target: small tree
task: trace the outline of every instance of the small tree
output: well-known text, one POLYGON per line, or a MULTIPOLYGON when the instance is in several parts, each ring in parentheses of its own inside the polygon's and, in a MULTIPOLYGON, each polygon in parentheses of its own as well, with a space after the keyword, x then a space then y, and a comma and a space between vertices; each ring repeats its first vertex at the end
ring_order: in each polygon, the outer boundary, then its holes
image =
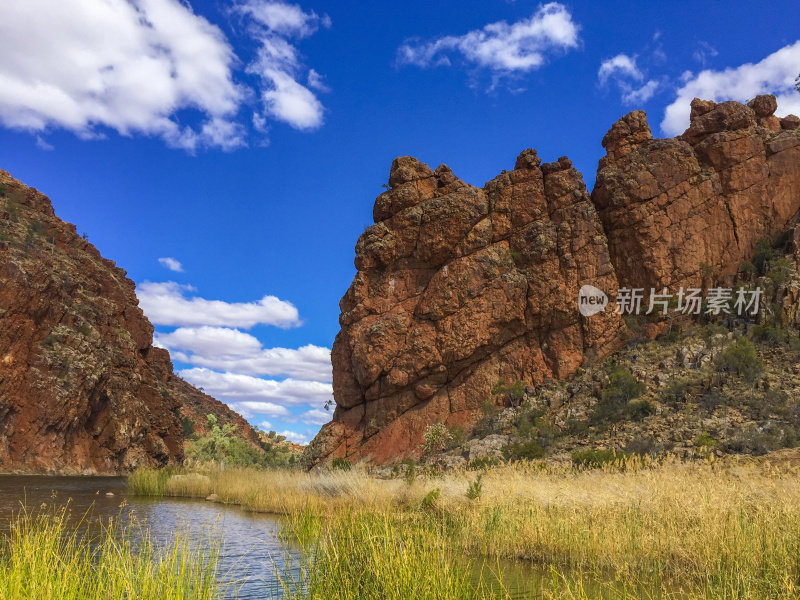
POLYGON ((744 337, 740 337, 721 354, 717 360, 717 366, 720 371, 734 372, 748 382, 754 383, 763 371, 763 365, 758 357, 756 349, 750 340, 744 337))
POLYGON ((452 435, 449 429, 442 423, 437 423, 427 427, 424 434, 423 454, 428 455, 440 452, 446 448, 452 442, 452 435))

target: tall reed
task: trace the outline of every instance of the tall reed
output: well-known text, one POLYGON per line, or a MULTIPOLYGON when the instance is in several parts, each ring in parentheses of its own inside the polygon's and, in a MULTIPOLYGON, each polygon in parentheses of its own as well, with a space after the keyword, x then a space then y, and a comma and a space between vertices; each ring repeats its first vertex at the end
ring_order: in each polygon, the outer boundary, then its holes
POLYGON ((145 527, 133 521, 124 526, 117 521, 103 524, 91 523, 88 516, 76 522, 70 519, 66 508, 45 510, 35 513, 24 510, 13 519, 7 536, 0 538, 0 599, 7 600, 191 600, 211 600, 219 597, 223 589, 217 581, 218 543, 194 539, 186 532, 177 531, 173 540, 163 545, 156 544, 145 527))

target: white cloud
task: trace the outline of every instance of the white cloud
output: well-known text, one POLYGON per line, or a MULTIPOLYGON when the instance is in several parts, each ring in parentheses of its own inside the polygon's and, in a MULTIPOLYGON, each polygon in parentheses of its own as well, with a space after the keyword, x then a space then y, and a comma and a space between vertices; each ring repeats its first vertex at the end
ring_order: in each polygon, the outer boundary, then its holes
POLYGON ((257 119, 263 124, 266 115, 300 130, 312 130, 322 126, 324 118, 324 107, 309 87, 323 91, 315 83, 321 82, 319 74, 312 69, 306 76, 309 88, 299 82, 303 71, 296 47, 289 40, 293 38, 300 39, 314 34, 320 26, 331 27, 330 18, 325 15, 321 17, 314 12, 305 12, 297 5, 271 0, 248 0, 238 7, 237 11, 250 17, 253 23, 252 32, 260 44, 256 57, 247 68, 248 72, 257 75, 265 86, 261 93, 264 115, 258 115, 257 119))
POLYGON ((644 76, 636 64, 636 57, 621 53, 602 62, 598 72, 598 78, 601 85, 606 84, 611 77, 625 77, 637 80, 642 80, 644 76))
POLYGON ((718 56, 719 52, 715 48, 705 41, 700 41, 692 56, 694 60, 698 62, 705 67, 709 59, 718 56))
POLYGON ((778 100, 778 115, 785 115, 791 113, 800 114, 800 96, 794 88, 794 82, 800 67, 800 40, 778 50, 757 63, 748 63, 720 71, 704 70, 697 74, 686 72, 681 80, 683 84, 677 91, 677 97, 667 108, 661 124, 662 131, 669 135, 679 135, 689 126, 690 102, 695 97, 717 101, 729 100, 746 101, 759 94, 774 93, 778 100))
POLYGON ((332 386, 328 383, 291 379, 286 379, 281 381, 269 380, 236 373, 221 373, 205 368, 193 368, 180 371, 181 377, 196 386, 203 387, 206 392, 219 399, 227 400, 256 413, 271 416, 282 416, 278 414, 271 414, 266 410, 273 410, 273 404, 285 409, 284 405, 321 405, 332 396, 332 386))
POLYGON ((303 434, 288 430, 281 432, 278 434, 283 436, 290 441, 300 445, 304 445, 309 443, 310 439, 307 434, 303 434))
POLYGON ((35 142, 37 147, 45 151, 50 151, 54 150, 54 146, 43 139, 40 135, 36 135, 35 142))
POLYGON ((653 96, 660 86, 659 82, 655 80, 648 80, 645 84, 638 88, 631 89, 623 93, 622 100, 626 104, 634 104, 646 102, 653 96))
POLYGON ((160 345, 170 350, 174 358, 182 362, 218 370, 254 375, 287 376, 301 379, 330 382, 332 377, 331 370, 330 349, 309 344, 298 349, 278 348, 263 348, 260 341, 252 335, 233 329, 205 326, 197 328, 179 328, 170 333, 158 333, 156 337, 160 345))
POLYGON ((177 260, 171 257, 161 257, 163 258, 158 258, 158 262, 163 266, 168 269, 175 272, 183 272, 183 267, 181 263, 177 260))
POLYGON ((265 420, 265 421, 260 422, 258 426, 262 429, 268 431, 272 429, 272 425, 271 422, 265 420))
POLYGON ((0 121, 7 127, 38 132, 54 127, 66 128, 85 138, 99 137, 106 127, 123 135, 141 134, 160 137, 170 145, 191 150, 209 145, 231 150, 245 143, 243 129, 233 121, 245 94, 233 80, 232 70, 237 58, 222 32, 202 17, 194 14, 188 4, 175 0, 76 0, 70 2, 30 0, 0 3, 0 39, 4 40, 0 59, 0 121), (195 111, 201 122, 197 129, 181 124, 175 114, 187 110, 195 111))
POLYGON ((645 78, 645 74, 637 63, 637 56, 632 56, 622 53, 602 62, 598 72, 598 82, 602 87, 612 83, 617 87, 621 95, 622 102, 629 105, 646 102, 656 93, 660 86, 659 82, 654 79, 649 79, 645 83, 641 83, 645 78))
POLYGON ((239 5, 239 11, 248 15, 272 32, 281 35, 301 38, 310 36, 317 31, 320 25, 327 27, 331 26, 330 18, 326 15, 320 17, 313 11, 305 13, 300 6, 283 2, 270 0, 249 0, 239 5))
POLYGON ((307 78, 307 85, 311 88, 315 89, 322 92, 327 92, 331 89, 325 84, 321 75, 314 69, 310 69, 307 78))
POLYGON ((309 425, 318 426, 324 425, 324 424, 329 422, 332 418, 332 412, 319 409, 312 409, 300 415, 300 420, 304 423, 309 425))
POLYGON ((511 72, 527 72, 538 68, 543 65, 548 54, 577 48, 579 26, 573 22, 571 14, 564 5, 554 2, 543 5, 529 18, 509 24, 504 21, 489 24, 479 30, 474 30, 460 36, 447 36, 421 43, 409 40, 398 49, 398 61, 402 64, 409 64, 425 67, 451 64, 450 57, 458 53, 468 62, 494 71, 511 72))
POLYGON ((210 300, 195 296, 186 298, 185 293, 195 291, 191 286, 184 286, 174 282, 163 282, 159 283, 146 281, 137 287, 137 294, 142 310, 154 324, 170 326, 212 326, 249 328, 258 324, 272 325, 287 328, 300 325, 298 311, 290 302, 282 300, 274 296, 265 296, 258 301, 241 303, 210 300))

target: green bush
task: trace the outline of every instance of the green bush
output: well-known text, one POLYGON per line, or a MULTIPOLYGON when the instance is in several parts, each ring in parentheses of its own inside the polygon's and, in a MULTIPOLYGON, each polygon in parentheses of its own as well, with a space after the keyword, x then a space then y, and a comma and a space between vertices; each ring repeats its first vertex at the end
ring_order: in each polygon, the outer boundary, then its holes
POLYGON ((761 275, 765 275, 769 266, 769 262, 774 258, 776 254, 768 240, 764 239, 758 242, 755 255, 753 261, 753 265, 760 276, 761 275))
POLYGON ((482 482, 483 474, 479 474, 474 481, 469 483, 466 493, 466 497, 471 500, 475 500, 481 497, 482 491, 482 482))
POLYGON ((524 397, 524 391, 527 385, 524 381, 519 380, 512 384, 508 384, 504 381, 497 382, 493 387, 491 391, 493 395, 502 396, 509 402, 512 407, 518 406, 524 397))
POLYGON ((189 417, 181 416, 180 420, 181 420, 183 435, 184 438, 189 438, 194 434, 195 428, 193 421, 189 417))
POLYGON ((717 444, 717 440, 708 432, 702 432, 695 441, 695 445, 702 448, 714 448, 717 444))
POLYGON ((298 459, 288 448, 272 447, 267 450, 253 445, 235 435, 236 427, 230 424, 219 426, 217 418, 213 415, 207 415, 209 433, 204 436, 198 438, 188 443, 186 452, 187 457, 201 463, 214 463, 228 466, 245 467, 289 467, 294 465, 298 459))
POLYGON ((745 380, 752 383, 756 380, 763 371, 763 365, 758 357, 755 346, 746 338, 740 337, 721 354, 717 360, 717 368, 721 371, 734 372, 745 380))
POLYGON ((505 459, 511 462, 522 461, 526 461, 540 459, 544 457, 545 451, 541 444, 536 440, 531 440, 526 442, 509 444, 502 448, 502 452, 505 459))
POLYGON ((772 280, 776 284, 780 285, 789 281, 795 274, 793 262, 789 259, 784 257, 785 258, 780 258, 770 263, 767 277, 772 280))
POLYGON ((421 508, 427 510, 433 509, 435 505, 441 494, 441 490, 438 488, 434 488, 427 493, 423 498, 421 502, 421 508))
POLYGON ((342 458, 335 458, 332 462, 332 470, 350 471, 352 469, 352 465, 350 461, 346 459, 342 458))
POLYGON ((783 331, 779 328, 771 325, 763 324, 761 325, 757 325, 753 327, 753 337, 756 341, 774 344, 782 341, 783 335, 783 331))
POLYGON ((494 457, 487 456, 483 457, 474 459, 468 464, 468 468, 472 470, 484 470, 489 469, 498 465, 500 461, 494 457))
POLYGON ((628 454, 610 449, 586 449, 588 450, 577 451, 573 452, 572 457, 573 464, 578 467, 595 468, 600 468, 604 465, 620 461, 624 462, 627 458, 628 454))
POLYGON ((656 410, 648 401, 633 402, 647 390, 647 386, 643 383, 638 381, 627 369, 618 366, 611 369, 609 376, 609 384, 603 391, 600 399, 594 408, 591 418, 595 422, 642 418, 651 414, 656 410))
POLYGON ((437 423, 427 427, 424 433, 424 442, 422 448, 423 454, 428 455, 443 451, 452 441, 452 435, 449 429, 442 423, 437 423))

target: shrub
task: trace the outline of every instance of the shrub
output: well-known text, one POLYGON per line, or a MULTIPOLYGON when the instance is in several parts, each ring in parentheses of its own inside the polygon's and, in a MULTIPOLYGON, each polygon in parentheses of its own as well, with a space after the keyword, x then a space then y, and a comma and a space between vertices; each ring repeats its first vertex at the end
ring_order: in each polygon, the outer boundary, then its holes
POLYGON ((601 468, 603 465, 613 463, 619 460, 624 462, 628 455, 622 452, 609 449, 587 449, 573 452, 572 457, 573 464, 578 467, 595 468, 601 468))
POLYGON ((449 429, 450 438, 450 442, 447 448, 455 448, 463 446, 466 440, 466 436, 464 428, 461 426, 455 425, 449 429))
POLYGON ((746 338, 740 337, 721 354, 717 360, 717 366, 719 370, 729 372, 734 372, 748 382, 754 382, 763 371, 763 365, 759 359, 754 345, 746 338))
POLYGON ((794 266, 791 260, 787 258, 779 258, 770 264, 767 276, 770 279, 776 284, 780 285, 785 283, 791 279, 795 274, 794 266))
POLYGON ((544 458, 545 451, 541 444, 536 440, 531 440, 526 442, 520 443, 508 444, 502 448, 502 452, 505 459, 512 462, 534 460, 544 458))
POLYGON ((409 459, 403 462, 406 467, 404 474, 404 479, 407 485, 411 486, 414 482, 416 478, 416 465, 415 461, 409 459))
POLYGON ((764 275, 766 272, 770 261, 775 257, 775 253, 769 241, 765 239, 758 242, 755 256, 753 260, 753 264, 759 275, 764 275))
POLYGON ((41 345, 48 348, 52 348, 59 340, 58 336, 52 333, 50 333, 42 340, 41 345))
POLYGON ((656 410, 648 401, 631 402, 638 398, 646 391, 647 387, 644 383, 640 382, 626 369, 622 367, 614 367, 609 374, 610 381, 593 411, 592 418, 595 422, 620 420, 624 418, 641 418, 651 414, 656 410))
POLYGON ((708 432, 702 432, 695 441, 695 445, 701 448, 714 448, 717 444, 717 440, 708 432))
POLYGON ((184 438, 188 438, 194 434, 195 428, 193 421, 189 417, 183 416, 179 419, 181 420, 183 435, 184 438))
POLYGON ((474 481, 469 483, 466 493, 466 497, 471 500, 476 500, 481 496, 482 492, 482 482, 483 474, 479 474, 474 481))
POLYGON ((443 451, 452 442, 452 435, 450 431, 443 423, 437 423, 427 427, 424 433, 423 454, 428 455, 443 451))
POLYGON ((239 437, 235 436, 236 426, 229 424, 219 426, 217 418, 209 414, 207 418, 209 431, 207 435, 198 438, 187 445, 187 457, 201 463, 216 463, 229 466, 246 467, 286 467, 293 466, 298 458, 286 448, 271 448, 267 450, 251 444, 239 437))
POLYGON ((507 399, 512 407, 517 407, 524 397, 524 392, 527 385, 524 381, 517 381, 512 384, 508 384, 504 381, 499 381, 492 388, 492 394, 502 396, 507 399))
POLYGON ((441 494, 441 490, 438 488, 434 488, 427 493, 423 498, 421 502, 421 508, 427 510, 433 509, 435 505, 441 494))
POLYGON ((491 468, 498 465, 499 461, 497 458, 489 456, 485 456, 483 457, 474 459, 469 463, 468 468, 472 470, 482 470, 491 468))
POLYGON ((332 470, 350 471, 352 469, 352 465, 350 461, 346 459, 342 458, 335 458, 332 462, 332 470))
POLYGON ((763 324, 764 325, 757 325, 753 327, 753 338, 757 341, 773 344, 781 341, 783 336, 783 332, 775 326, 763 324))

